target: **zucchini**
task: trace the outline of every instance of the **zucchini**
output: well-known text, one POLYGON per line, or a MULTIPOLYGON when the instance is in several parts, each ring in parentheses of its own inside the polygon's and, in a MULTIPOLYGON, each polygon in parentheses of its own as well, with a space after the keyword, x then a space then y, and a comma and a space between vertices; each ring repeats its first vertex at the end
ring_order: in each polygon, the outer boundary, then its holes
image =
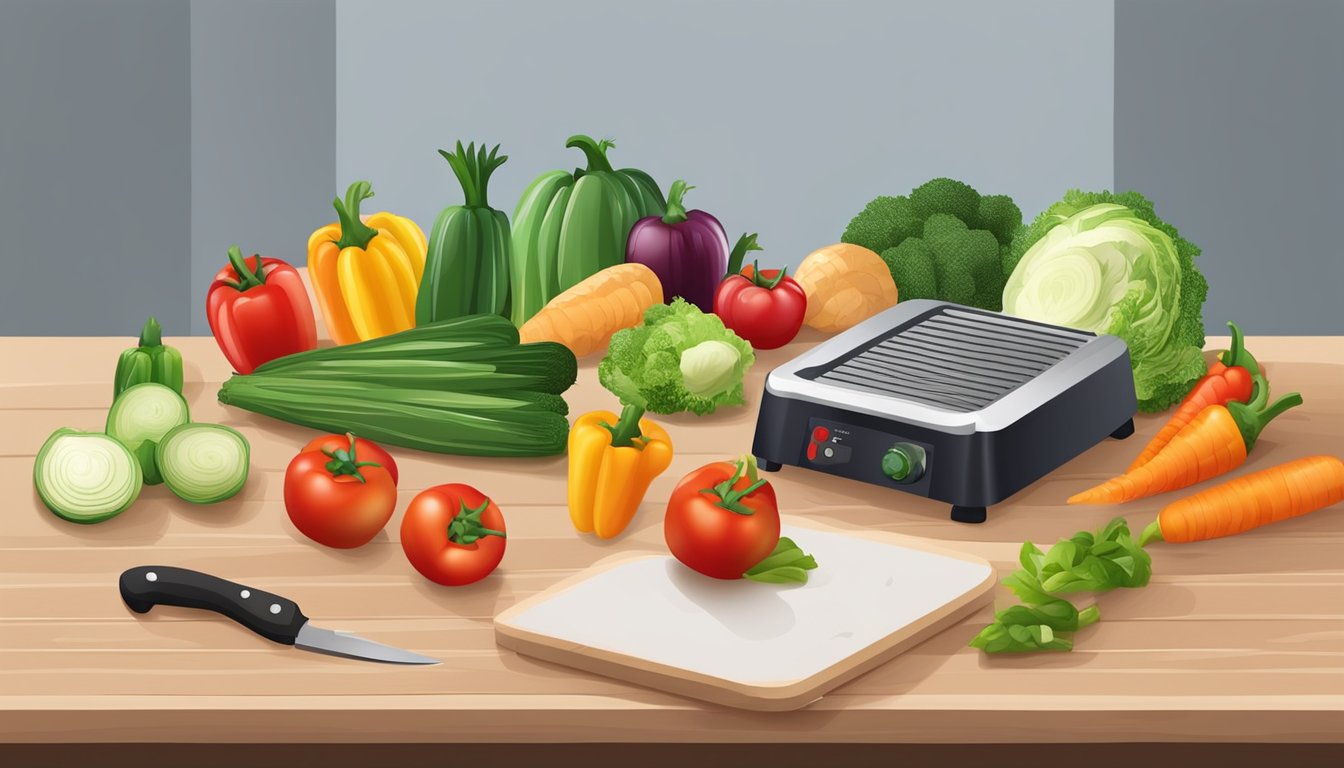
POLYGON ((267 372, 322 360, 393 360, 410 359, 471 360, 482 354, 489 354, 508 347, 517 347, 519 340, 517 328, 507 319, 498 315, 471 315, 423 325, 392 334, 352 344, 320 348, 296 353, 272 360, 258 367, 254 372, 267 372))
POLYGON ((520 346, 472 350, 461 355, 461 359, 431 359, 421 356, 387 359, 364 358, 303 360, 280 366, 260 368, 250 376, 258 380, 279 376, 414 388, 468 391, 508 389, 513 391, 526 389, 555 394, 564 393, 577 379, 577 363, 574 354, 562 345, 550 341, 520 346))
POLYGON ((53 433, 40 448, 34 464, 34 483, 39 497, 45 506, 62 519, 81 524, 98 523, 120 514, 136 500, 142 488, 142 471, 135 455, 121 442, 104 434, 62 428, 53 433))
POLYGON ((327 432, 352 432, 367 439, 431 452, 485 456, 542 456, 564 453, 568 429, 563 398, 539 392, 500 392, 491 395, 301 381, 263 383, 256 377, 235 376, 219 390, 219 402, 327 432))
POLYGON ((106 434, 124 444, 138 460, 145 485, 154 485, 163 482, 154 457, 157 442, 172 429, 189 421, 189 413, 187 403, 180 394, 168 386, 152 382, 134 385, 123 391, 114 401, 107 415, 106 434))
POLYGON ((207 504, 225 500, 237 494, 245 484, 249 471, 250 446, 244 436, 230 427, 214 424, 190 423, 177 426, 164 435, 156 447, 156 463, 165 484, 179 498, 192 503, 207 504))

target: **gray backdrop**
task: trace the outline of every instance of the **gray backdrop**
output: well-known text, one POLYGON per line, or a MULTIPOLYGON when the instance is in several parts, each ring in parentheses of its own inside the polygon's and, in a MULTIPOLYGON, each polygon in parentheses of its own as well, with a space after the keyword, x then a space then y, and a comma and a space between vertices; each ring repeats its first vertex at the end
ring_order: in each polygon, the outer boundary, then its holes
POLYGON ((306 235, 333 216, 329 201, 356 177, 374 181, 377 206, 413 216, 427 229, 440 207, 462 201, 459 188, 435 150, 458 139, 499 142, 511 157, 492 183, 491 202, 510 213, 522 187, 541 171, 582 162, 563 140, 575 131, 616 137, 615 163, 645 168, 665 185, 680 177, 697 185, 688 202, 720 215, 731 233, 759 231, 769 259, 790 263, 837 237, 850 216, 875 194, 901 193, 934 174, 961 177, 987 193, 1009 193, 1031 216, 1071 186, 1137 188, 1207 253, 1200 262, 1213 287, 1205 317, 1212 332, 1234 317, 1254 333, 1344 333, 1344 313, 1335 297, 1344 277, 1333 224, 1344 204, 1344 53, 1336 42, 1344 27, 1342 4, 1321 0, 1168 3, 1144 0, 1093 2, 797 2, 684 0, 674 5, 599 0, 480 2, 316 0, 3 0, 0 20, 0 335, 131 335, 152 311, 171 333, 206 333, 203 294, 229 243, 303 264, 306 235))

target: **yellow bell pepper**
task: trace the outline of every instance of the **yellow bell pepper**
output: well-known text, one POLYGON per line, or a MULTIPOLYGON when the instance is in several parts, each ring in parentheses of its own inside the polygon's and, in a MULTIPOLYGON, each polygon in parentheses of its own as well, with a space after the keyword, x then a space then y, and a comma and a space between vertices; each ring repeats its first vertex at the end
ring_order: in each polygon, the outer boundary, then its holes
POLYGON ((370 182, 358 181, 350 186, 343 201, 338 198, 333 202, 340 220, 314 231, 308 242, 309 277, 330 335, 337 344, 348 344, 394 333, 414 327, 416 295, 425 267, 427 243, 424 233, 416 223, 407 218, 384 212, 372 214, 366 223, 360 220, 359 208, 362 201, 373 196, 370 182))
POLYGON ((568 509, 575 528, 581 532, 594 532, 602 539, 611 538, 621 533, 633 518, 652 480, 668 468, 673 456, 673 446, 665 430, 651 421, 639 418, 644 409, 626 406, 619 418, 611 412, 599 411, 585 414, 574 423, 568 438, 568 509))

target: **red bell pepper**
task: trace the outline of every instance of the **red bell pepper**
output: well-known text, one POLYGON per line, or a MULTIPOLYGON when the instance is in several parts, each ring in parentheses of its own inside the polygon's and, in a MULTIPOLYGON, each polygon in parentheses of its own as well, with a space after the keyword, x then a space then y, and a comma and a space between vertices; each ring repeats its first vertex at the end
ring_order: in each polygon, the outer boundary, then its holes
POLYGON ((714 311, 726 326, 757 349, 775 349, 793 340, 801 328, 806 312, 807 296, 798 283, 786 275, 786 270, 760 270, 755 263, 721 282, 715 294, 714 311))
POLYGON ((224 355, 237 372, 246 374, 267 361, 316 347, 316 329, 312 307, 301 277, 295 268, 280 259, 255 256, 251 266, 244 260, 238 247, 233 245, 228 252, 229 264, 218 272, 207 294, 207 316, 212 332, 224 355))

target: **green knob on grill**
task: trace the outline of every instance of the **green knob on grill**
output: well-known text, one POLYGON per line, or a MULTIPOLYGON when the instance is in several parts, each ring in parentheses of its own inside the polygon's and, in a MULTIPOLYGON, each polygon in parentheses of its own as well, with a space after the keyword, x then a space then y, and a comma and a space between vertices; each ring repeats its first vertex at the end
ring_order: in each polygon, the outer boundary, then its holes
POLYGON ((883 457, 881 463, 882 472, 888 477, 899 483, 913 483, 923 475, 925 454, 924 450, 918 446, 907 443, 897 443, 890 448, 883 457))

